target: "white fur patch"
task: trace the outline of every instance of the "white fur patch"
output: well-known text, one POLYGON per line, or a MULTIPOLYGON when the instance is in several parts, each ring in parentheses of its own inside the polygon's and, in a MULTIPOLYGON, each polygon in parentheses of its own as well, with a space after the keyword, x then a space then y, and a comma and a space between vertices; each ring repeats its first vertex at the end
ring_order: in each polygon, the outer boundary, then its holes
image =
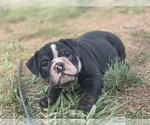
POLYGON ((58 57, 58 52, 56 48, 56 46, 57 45, 53 44, 51 46, 50 44, 51 51, 52 49, 53 59, 59 58, 58 57))
POLYGON ((78 72, 80 72, 82 67, 81 62, 78 57, 76 57, 78 61, 78 72))

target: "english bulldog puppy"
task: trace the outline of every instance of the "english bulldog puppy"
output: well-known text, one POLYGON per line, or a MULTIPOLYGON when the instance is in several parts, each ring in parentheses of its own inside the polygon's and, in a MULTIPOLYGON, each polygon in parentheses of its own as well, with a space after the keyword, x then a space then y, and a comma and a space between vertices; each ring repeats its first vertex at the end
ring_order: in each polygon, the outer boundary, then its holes
POLYGON ((102 89, 103 85, 103 81, 102 76, 103 76, 108 64, 110 64, 113 59, 117 58, 124 61, 126 56, 125 52, 125 48, 121 40, 115 35, 109 32, 101 31, 92 31, 84 34, 77 38, 65 39, 61 39, 57 41, 48 43, 41 48, 37 51, 35 53, 28 61, 26 65, 31 72, 37 76, 41 76, 44 80, 45 79, 49 86, 48 93, 44 98, 39 101, 39 105, 44 108, 48 107, 48 101, 51 105, 55 103, 60 94, 61 90, 68 90, 81 88, 82 90, 81 98, 78 104, 73 106, 74 109, 82 110, 85 112, 89 112, 91 108, 97 101, 102 89))

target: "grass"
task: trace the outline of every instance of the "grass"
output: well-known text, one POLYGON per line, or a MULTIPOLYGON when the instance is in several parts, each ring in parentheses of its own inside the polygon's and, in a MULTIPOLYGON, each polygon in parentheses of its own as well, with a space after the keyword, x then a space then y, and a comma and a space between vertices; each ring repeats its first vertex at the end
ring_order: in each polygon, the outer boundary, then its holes
POLYGON ((136 42, 143 43, 145 45, 147 43, 149 43, 150 36, 150 32, 149 32, 142 30, 137 30, 139 31, 134 32, 136 31, 131 32, 131 36, 133 36, 136 40, 136 42))
POLYGON ((143 6, 136 6, 132 7, 117 7, 121 13, 126 14, 139 14, 145 11, 147 7, 143 6))
POLYGON ((105 74, 103 80, 104 78, 104 86, 105 84, 103 91, 108 91, 110 95, 115 94, 122 92, 126 92, 128 89, 129 88, 133 85, 141 85, 143 83, 142 78, 138 75, 136 71, 128 69, 128 66, 123 62, 121 62, 116 60, 112 62, 112 66, 109 65, 109 67, 106 73, 105 74))
POLYGON ((150 40, 149 42, 150 38, 150 32, 148 32, 141 30, 139 30, 135 32, 131 32, 131 36, 134 37, 133 43, 140 43, 141 47, 139 48, 141 48, 134 57, 131 61, 132 61, 132 63, 139 65, 147 64, 150 60, 149 61, 150 53, 149 47, 150 40))
MULTIPOLYGON (((97 102, 93 107, 88 115, 85 115, 82 111, 78 111, 70 110, 70 107, 76 103, 80 100, 80 96, 76 93, 72 92, 62 92, 56 103, 54 105, 50 106, 46 109, 40 109, 38 105, 37 106, 37 101, 44 96, 45 92, 46 92, 47 86, 44 85, 44 81, 40 78, 37 79, 36 77, 32 76, 28 76, 25 74, 22 76, 21 81, 22 86, 24 95, 25 95, 25 101, 30 115, 32 119, 40 119, 42 118, 47 119, 52 119, 56 118, 61 119, 74 119, 75 117, 81 119, 85 118, 87 119, 96 118, 94 119, 106 118, 108 119, 118 115, 121 110, 123 103, 119 103, 119 98, 113 93, 118 93, 118 92, 122 93, 123 92, 119 90, 123 90, 126 91, 128 85, 128 87, 133 85, 137 81, 141 81, 141 78, 133 71, 129 69, 128 69, 126 65, 122 63, 115 63, 113 67, 109 67, 104 76, 104 80, 105 82, 102 95, 99 98, 97 102)), ((4 106, 9 105, 10 105, 12 102, 14 106, 12 110, 16 117, 22 116, 25 113, 22 109, 22 105, 19 98, 17 88, 17 78, 15 77, 10 77, 7 82, 9 83, 10 88, 5 89, 5 92, 9 92, 8 98, 5 94, 5 99, 3 96, 0 101, 4 106)), ((9 112, 10 114, 10 110, 8 110, 9 112)))
POLYGON ((21 49, 23 51, 27 50, 27 48, 21 45, 22 44, 18 41, 13 41, 12 43, 8 43, 6 47, 6 43, 5 42, 1 42, 0 45, 0 52, 4 53, 5 52, 9 52, 7 51, 11 52, 15 51, 17 54, 17 50, 19 53, 21 49))
POLYGON ((92 8, 88 7, 49 7, 40 7, 42 8, 34 7, 23 7, 21 8, 15 8, 11 9, 7 8, 3 8, 0 12, 1 16, 0 17, 0 24, 1 22, 0 28, 2 28, 4 32, 8 33, 8 34, 5 38, 5 35, 2 40, 5 41, 7 41, 11 39, 17 39, 20 41, 24 40, 25 41, 36 38, 43 38, 59 37, 60 35, 66 37, 71 35, 67 35, 72 33, 69 32, 79 32, 73 29, 69 29, 64 31, 63 27, 65 26, 65 21, 68 21, 66 20, 76 18, 84 13, 90 9, 92 8), (12 24, 16 24, 17 27, 12 27, 11 28, 12 24))
POLYGON ((25 51, 26 53, 28 49, 24 46, 22 45, 20 41, 14 41, 12 42, 7 44, 7 45, 6 47, 6 42, 1 42, 0 45, 0 50, 1 56, 0 61, 1 61, 0 65, 1 63, 0 70, 2 72, 6 72, 11 69, 14 69, 12 64, 16 62, 17 62, 17 60, 22 54, 19 52, 21 51, 25 53, 25 51))
POLYGON ((142 51, 138 52, 132 60, 132 63, 140 65, 146 64, 148 61, 149 63, 150 51, 144 50, 140 50, 142 51))
POLYGON ((85 12, 91 8, 89 7, 57 7, 40 7, 42 8, 36 7, 25 7, 19 8, 19 12, 18 9, 14 8, 12 10, 14 11, 12 11, 8 8, 5 7, 1 9, 0 14, 1 19, 0 22, 1 24, 6 23, 14 23, 23 22, 29 20, 36 21, 34 22, 42 23, 44 21, 51 21, 55 22, 60 23, 63 21, 67 20, 69 18, 75 18, 81 15, 85 12))
MULTIPOLYGON (((30 54, 32 54, 38 47, 46 43, 42 41, 62 38, 69 37, 76 37, 88 30, 90 30, 81 25, 73 28, 67 24, 71 22, 73 26, 76 22, 76 20, 82 19, 84 22, 84 19, 92 21, 91 19, 97 19, 101 24, 101 19, 105 20, 106 19, 111 17, 113 18, 112 14, 120 13, 124 13, 124 15, 133 14, 140 14, 145 12, 147 8, 146 7, 140 8, 131 8, 127 7, 121 8, 102 8, 102 9, 95 7, 51 7, 52 8, 44 7, 39 8, 35 7, 24 7, 20 8, 1 8, 0 11, 0 75, 0 118, 13 118, 17 120, 24 118, 24 113, 18 92, 17 80, 16 75, 16 67, 18 59, 22 57, 26 61, 30 54)), ((144 105, 135 110, 131 112, 125 109, 124 110, 124 105, 128 103, 129 100, 122 99, 122 95, 132 94, 135 88, 141 83, 142 83, 143 79, 136 71, 132 70, 135 67, 134 62, 132 69, 128 69, 124 64, 120 63, 116 63, 113 67, 109 66, 109 68, 104 76, 104 80, 105 86, 104 86, 102 95, 99 98, 96 104, 92 108, 89 114, 86 115, 81 111, 70 110, 71 105, 73 105, 79 101, 80 97, 78 93, 70 92, 63 92, 55 104, 47 109, 42 109, 37 105, 37 101, 44 96, 47 87, 42 79, 34 76, 27 73, 26 68, 23 67, 23 71, 21 79, 21 83, 26 105, 28 109, 30 115, 32 119, 51 119, 49 118, 58 119, 76 119, 74 118, 83 119, 100 119, 104 118, 109 119, 115 116, 125 116, 128 118, 150 118, 149 113, 144 105)), ((144 63, 148 64, 149 58, 149 53, 148 49, 149 41, 149 32, 137 31, 131 31, 129 37, 132 38, 133 44, 136 40, 141 46, 144 42, 143 50, 136 55, 135 56, 135 62, 143 66, 144 63), (145 46, 148 50, 144 50, 145 46)), ((128 33, 123 35, 121 36, 128 35, 128 33)), ((91 26, 94 25, 93 21, 91 26)), ((134 60, 134 57, 130 61, 134 60)), ((89 24, 92 22, 88 22, 89 24)))
POLYGON ((55 22, 61 23, 60 22, 64 21, 69 18, 75 18, 79 16, 91 8, 89 7, 78 7, 69 9, 71 8, 69 7, 63 7, 56 9, 52 10, 53 15, 52 15, 50 19, 55 22))

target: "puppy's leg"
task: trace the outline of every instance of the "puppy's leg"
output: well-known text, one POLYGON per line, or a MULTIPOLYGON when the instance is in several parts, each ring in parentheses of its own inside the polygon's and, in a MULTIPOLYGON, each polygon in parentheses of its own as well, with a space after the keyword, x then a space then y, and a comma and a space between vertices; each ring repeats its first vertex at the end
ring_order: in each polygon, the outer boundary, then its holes
POLYGON ((85 79, 82 87, 82 96, 79 102, 79 103, 72 107, 74 109, 82 110, 86 113, 90 111, 92 107, 96 102, 98 99, 99 95, 100 95, 103 83, 102 77, 100 75, 98 76, 94 76, 90 77, 87 79, 85 79))
POLYGON ((39 107, 46 108, 48 107, 48 103, 50 100, 50 105, 54 104, 58 98, 60 94, 61 89, 57 89, 53 87, 51 89, 49 86, 48 91, 48 95, 43 98, 39 100, 38 104, 41 106, 39 107))

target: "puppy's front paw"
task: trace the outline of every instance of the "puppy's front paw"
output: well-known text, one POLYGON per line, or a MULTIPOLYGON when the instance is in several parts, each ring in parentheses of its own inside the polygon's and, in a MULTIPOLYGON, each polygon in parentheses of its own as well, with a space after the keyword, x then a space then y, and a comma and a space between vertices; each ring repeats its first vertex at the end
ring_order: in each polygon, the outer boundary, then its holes
POLYGON ((84 104, 78 103, 80 104, 77 104, 71 107, 71 109, 82 110, 86 115, 89 111, 90 112, 91 109, 93 105, 87 104, 86 103, 84 104))
POLYGON ((50 97, 45 97, 41 99, 38 101, 39 106, 43 108, 47 108, 49 103, 50 106, 51 105, 55 103, 56 102, 56 98, 52 97, 54 98, 50 97))
POLYGON ((90 98, 86 99, 88 98, 82 98, 79 102, 79 103, 71 107, 71 109, 74 109, 81 110, 85 113, 91 112, 90 111, 94 103, 93 99, 91 96, 90 98))
POLYGON ((43 108, 47 108, 48 106, 48 98, 46 97, 43 98, 38 101, 39 106, 43 108))

